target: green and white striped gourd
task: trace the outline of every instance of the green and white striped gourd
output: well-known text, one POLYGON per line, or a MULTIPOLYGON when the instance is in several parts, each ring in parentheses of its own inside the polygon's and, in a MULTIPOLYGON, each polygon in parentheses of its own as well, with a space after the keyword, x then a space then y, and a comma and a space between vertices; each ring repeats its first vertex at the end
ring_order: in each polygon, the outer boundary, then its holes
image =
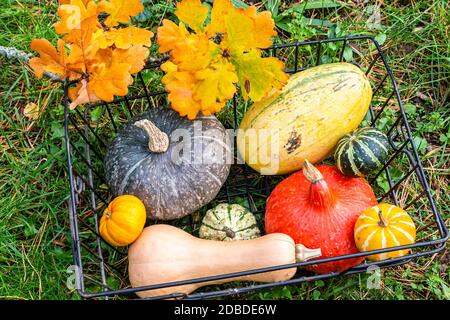
POLYGON ((222 203, 207 211, 207 212, 203 219, 199 232, 199 237, 203 239, 224 241, 245 240, 256 238, 260 236, 260 231, 257 225, 254 215, 247 209, 241 205, 235 204, 222 203))
POLYGON ((351 176, 358 176, 362 177, 381 167, 389 152, 390 147, 387 136, 379 130, 372 127, 364 127, 357 129, 351 133, 347 134, 340 139, 335 149, 334 157, 337 167, 344 175, 351 176))

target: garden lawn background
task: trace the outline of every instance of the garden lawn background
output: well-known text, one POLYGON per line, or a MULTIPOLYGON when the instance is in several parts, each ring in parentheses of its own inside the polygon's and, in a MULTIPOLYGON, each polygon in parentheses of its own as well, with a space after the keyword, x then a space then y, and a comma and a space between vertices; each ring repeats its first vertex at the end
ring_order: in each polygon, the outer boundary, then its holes
MULTIPOLYGON (((72 263, 71 244, 66 203, 69 193, 66 172, 66 162, 63 146, 63 116, 61 87, 46 80, 38 81, 27 65, 0 57, 0 299, 80 299, 76 292, 67 288, 66 281, 71 274, 67 269, 72 263)), ((450 191, 448 182, 450 173, 450 99, 449 94, 450 72, 450 13, 448 1, 410 1, 348 1, 335 4, 331 1, 309 1, 310 6, 306 11, 287 1, 280 5, 278 1, 246 1, 271 10, 277 15, 280 37, 277 42, 300 41, 331 36, 370 34, 376 36, 387 56, 399 86, 418 149, 437 205, 447 225, 450 217, 450 191), (380 21, 370 20, 379 14, 380 21)), ((269 290, 245 296, 254 299, 450 299, 450 254, 447 248, 438 254, 421 258, 405 265, 382 271, 382 285, 380 289, 368 289, 366 284, 370 274, 353 275, 269 290)), ((55 44, 57 37, 51 25, 57 21, 57 1, 43 0, 3 0, 0 9, 0 46, 14 46, 29 53, 31 39, 45 37, 55 44)), ((173 17, 174 2, 145 0, 146 13, 138 17, 140 23, 154 31, 164 17, 173 17)), ((243 5, 243 1, 233 1, 237 4, 243 5)))

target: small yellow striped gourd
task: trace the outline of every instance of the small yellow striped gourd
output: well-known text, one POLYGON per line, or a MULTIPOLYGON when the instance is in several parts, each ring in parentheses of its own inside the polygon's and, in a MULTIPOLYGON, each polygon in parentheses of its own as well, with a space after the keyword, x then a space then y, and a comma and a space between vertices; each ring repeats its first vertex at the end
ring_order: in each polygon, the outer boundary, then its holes
MULTIPOLYGON (((381 249, 410 244, 415 243, 416 231, 415 224, 406 211, 399 207, 394 205, 384 203, 367 209, 360 215, 355 224, 354 235, 356 246, 361 252, 381 249)), ((399 257, 407 255, 410 249, 405 249, 367 256, 368 260, 376 261, 399 257)))

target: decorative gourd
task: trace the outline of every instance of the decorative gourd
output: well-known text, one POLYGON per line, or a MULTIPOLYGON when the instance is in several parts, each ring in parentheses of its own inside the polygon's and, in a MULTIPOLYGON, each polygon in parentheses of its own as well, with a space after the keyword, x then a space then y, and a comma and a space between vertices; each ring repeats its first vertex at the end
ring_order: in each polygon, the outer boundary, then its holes
POLYGON ((103 239, 113 246, 125 246, 130 244, 138 238, 144 227, 146 220, 146 210, 144 205, 140 199, 132 195, 121 195, 112 200, 104 211, 100 220, 99 231, 103 239))
POLYGON ((388 139, 386 135, 377 129, 370 127, 366 127, 357 129, 351 133, 345 135, 337 144, 334 156, 337 168, 344 174, 350 176, 358 176, 362 177, 381 167, 389 152, 390 147, 388 139))
POLYGON ((203 239, 224 241, 245 240, 256 238, 260 236, 260 232, 254 215, 246 208, 238 204, 231 204, 223 203, 216 206, 215 208, 208 210, 203 219, 199 232, 199 237, 203 239))
POLYGON ((182 217, 192 213, 210 201, 215 197, 228 176, 231 162, 229 152, 228 137, 222 124, 213 116, 200 116, 194 121, 181 117, 174 111, 168 108, 153 108, 131 120, 118 134, 109 146, 105 159, 105 172, 107 181, 115 195, 125 194, 134 194, 144 202, 149 219, 169 220, 182 217))
MULTIPOLYGON (((285 234, 276 233, 249 240, 227 241, 219 241, 199 239, 182 230, 172 226, 161 224, 146 227, 141 235, 130 247, 128 253, 129 269, 129 279, 132 287, 137 287, 198 278, 294 263, 298 261, 303 261, 320 256, 320 250, 310 250, 301 245, 295 245, 293 240, 285 234)), ((297 268, 290 268, 275 271, 225 279, 145 291, 137 292, 139 297, 150 297, 175 293, 183 293, 188 294, 203 286, 223 283, 233 281, 246 281, 273 282, 287 280, 294 276, 297 268)))
MULTIPOLYGON (((278 184, 268 198, 265 216, 265 227, 267 233, 280 232, 291 236, 296 243, 301 243, 310 248, 320 248, 322 252, 322 258, 326 258, 359 252, 355 244, 353 236, 354 225, 361 212, 367 208, 377 204, 376 198, 370 185, 362 178, 353 178, 342 175, 335 166, 325 165, 320 165, 315 168, 306 159, 302 171, 296 172, 278 184)), ((343 271, 362 262, 364 257, 317 264, 305 267, 306 269, 320 273, 343 271)))
POLYGON ((347 63, 336 63, 317 66, 295 74, 290 77, 286 86, 280 91, 259 102, 254 103, 242 119, 237 137, 237 145, 240 154, 248 165, 262 174, 283 174, 292 172, 300 169, 305 159, 313 163, 319 162, 328 156, 334 149, 336 144, 343 135, 357 128, 368 110, 372 95, 371 86, 364 73, 357 66, 347 63))
MULTIPOLYGON (((415 242, 416 232, 415 224, 406 211, 399 207, 394 205, 384 203, 373 207, 367 208, 359 217, 355 224, 354 235, 355 241, 358 248, 361 252, 411 244, 415 242)), ((403 256, 409 253, 409 249, 394 251, 367 256, 368 260, 376 261, 403 256)))

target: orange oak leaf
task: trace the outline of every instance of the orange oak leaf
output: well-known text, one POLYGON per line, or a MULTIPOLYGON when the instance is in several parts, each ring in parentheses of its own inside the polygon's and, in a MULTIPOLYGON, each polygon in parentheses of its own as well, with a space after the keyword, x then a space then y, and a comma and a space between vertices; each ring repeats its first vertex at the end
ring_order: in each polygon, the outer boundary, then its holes
POLYGON ((207 17, 209 9, 206 5, 202 4, 200 0, 183 0, 177 4, 177 9, 174 14, 179 18, 179 20, 187 24, 192 30, 197 31, 203 31, 203 24, 207 17))
POLYGON ((62 79, 69 77, 72 78, 77 77, 77 75, 67 68, 68 58, 67 53, 64 45, 64 41, 60 39, 57 44, 58 50, 46 39, 34 39, 31 44, 31 49, 39 53, 40 57, 35 57, 30 59, 29 63, 35 74, 38 79, 42 77, 45 72, 53 73, 61 76, 62 79))
POLYGON ((264 48, 270 46, 272 43, 271 38, 276 34, 274 21, 271 17, 271 13, 267 11, 257 14, 256 12, 256 8, 252 6, 246 9, 239 8, 230 12, 225 18, 226 33, 221 45, 232 51, 247 51, 253 48, 264 48))
POLYGON ((78 86, 72 87, 70 88, 68 94, 71 101, 69 107, 71 110, 75 109, 78 105, 86 103, 91 103, 97 101, 98 99, 94 92, 90 90, 88 81, 86 79, 82 79, 77 85, 78 86))
POLYGON ((161 53, 164 53, 172 50, 178 46, 184 44, 189 33, 183 23, 181 23, 178 25, 168 19, 164 19, 162 25, 163 26, 158 27, 157 32, 157 40, 159 47, 158 51, 161 53))
MULTIPOLYGON (((165 85, 168 92, 168 97, 171 102, 172 108, 178 112, 182 116, 187 116, 191 120, 195 119, 199 111, 201 111, 201 107, 200 102, 194 99, 194 95, 196 80, 194 75, 192 72, 182 71, 183 72, 173 71, 163 77, 162 81, 165 85)), ((161 67, 164 69, 172 68, 172 64, 168 64, 161 67)))
POLYGON ((86 4, 81 0, 71 0, 69 4, 64 4, 58 7, 58 14, 62 21, 55 23, 54 27, 57 34, 64 34, 68 33, 72 30, 81 28, 80 27, 81 22, 85 19, 93 16, 97 16, 97 6, 95 2, 89 0, 86 4))
POLYGON ((153 37, 153 33, 150 31, 145 29, 139 28, 133 26, 129 26, 129 27, 117 29, 113 29, 109 32, 106 33, 107 45, 110 46, 114 43, 117 48, 124 49, 128 49, 134 44, 138 45, 151 46, 151 37, 153 37))
POLYGON ((123 49, 117 48, 112 52, 112 63, 117 64, 125 61, 131 65, 129 72, 130 74, 136 73, 142 70, 145 65, 146 59, 149 54, 149 49, 141 45, 133 45, 127 49, 123 49))
POLYGON ((101 41, 93 41, 93 35, 103 32, 98 23, 97 18, 93 16, 82 21, 80 25, 80 29, 73 30, 62 39, 70 44, 71 51, 68 60, 72 67, 79 69, 85 74, 88 70, 89 60, 93 59, 96 53, 100 48, 101 41))
POLYGON ((127 23, 131 21, 131 17, 136 15, 143 11, 144 7, 140 0, 108 0, 110 1, 102 0, 98 5, 100 10, 110 15, 104 21, 106 26, 110 27, 114 27, 121 23, 127 23))
POLYGON ((112 63, 108 65, 107 63, 99 63, 94 65, 89 77, 89 87, 99 99, 108 102, 112 102, 114 95, 125 96, 128 92, 128 86, 134 81, 129 73, 131 65, 127 63, 112 63))
POLYGON ((207 28, 207 32, 210 37, 215 36, 216 33, 223 34, 226 32, 225 19, 226 15, 233 10, 233 6, 230 0, 215 0, 213 7, 211 11, 211 21, 207 28))
POLYGON ((270 12, 269 11, 265 11, 258 13, 255 6, 251 6, 245 9, 241 9, 247 17, 248 16, 253 22, 254 31, 252 34, 254 41, 254 46, 258 48, 265 48, 271 46, 272 44, 271 38, 276 36, 275 23, 270 12))

